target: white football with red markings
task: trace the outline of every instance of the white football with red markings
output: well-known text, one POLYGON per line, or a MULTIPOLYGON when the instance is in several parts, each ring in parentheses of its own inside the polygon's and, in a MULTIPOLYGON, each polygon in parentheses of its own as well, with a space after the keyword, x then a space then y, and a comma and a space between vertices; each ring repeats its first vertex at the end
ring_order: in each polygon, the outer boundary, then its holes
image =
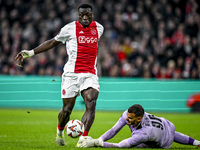
POLYGON ((82 135, 84 131, 84 124, 80 121, 76 119, 72 120, 70 120, 67 124, 65 128, 66 132, 67 135, 73 138, 76 138, 82 135))

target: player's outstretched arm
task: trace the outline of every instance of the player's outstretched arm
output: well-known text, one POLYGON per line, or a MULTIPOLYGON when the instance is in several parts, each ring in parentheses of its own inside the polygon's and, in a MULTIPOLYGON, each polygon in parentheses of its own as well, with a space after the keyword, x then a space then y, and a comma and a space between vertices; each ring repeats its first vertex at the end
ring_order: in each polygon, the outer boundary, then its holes
POLYGON ((62 42, 57 41, 53 38, 54 39, 51 39, 47 41, 46 41, 34 49, 32 50, 23 50, 19 53, 17 54, 15 58, 18 62, 20 60, 23 61, 25 59, 30 57, 36 54, 41 53, 50 49, 56 46, 62 42))
POLYGON ((129 148, 133 147, 129 141, 129 139, 126 139, 118 143, 115 143, 103 142, 103 145, 102 143, 103 147, 108 148, 129 148))
POLYGON ((100 138, 96 139, 89 138, 91 139, 88 139, 84 140, 81 144, 80 143, 78 147, 85 148, 94 147, 98 147, 113 148, 128 148, 132 147, 131 142, 130 144, 129 139, 126 139, 120 142, 121 143, 116 143, 102 142, 104 141, 100 138))
POLYGON ((106 141, 112 138, 126 125, 126 121, 124 121, 123 117, 120 117, 120 118, 114 126, 102 135, 101 136, 100 138, 104 140, 102 141, 106 141))

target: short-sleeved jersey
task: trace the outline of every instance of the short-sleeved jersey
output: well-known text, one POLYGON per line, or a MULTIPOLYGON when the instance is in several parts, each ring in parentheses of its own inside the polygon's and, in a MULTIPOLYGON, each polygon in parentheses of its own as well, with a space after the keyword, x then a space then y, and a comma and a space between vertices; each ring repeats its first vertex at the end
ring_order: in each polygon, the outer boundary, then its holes
MULTIPOLYGON (((153 148, 170 148, 173 142, 174 138, 175 128, 173 124, 164 118, 155 116, 145 112, 145 113, 142 120, 138 126, 136 127, 131 126, 133 125, 129 125, 130 130, 131 128, 132 133, 132 137, 129 138, 125 140, 121 143, 122 145, 124 141, 124 144, 128 147, 135 147, 143 143, 147 145, 148 147, 153 148)), ((127 121, 126 122, 127 114, 127 109, 122 115, 118 121, 113 128, 109 130, 104 134, 100 137, 104 140, 102 141, 106 141, 113 137, 114 135, 126 125, 127 121), (116 133, 111 133, 114 131, 116 133)))
POLYGON ((97 60, 97 56, 98 42, 102 34, 104 29, 102 25, 95 21, 92 21, 88 27, 84 28, 79 22, 80 21, 75 21, 68 24, 63 27, 58 35, 53 38, 57 41, 63 42, 61 43, 66 44, 66 48, 68 56, 68 61, 65 65, 64 68, 64 72, 85 73, 91 73, 96 75, 97 73, 96 64, 97 60))

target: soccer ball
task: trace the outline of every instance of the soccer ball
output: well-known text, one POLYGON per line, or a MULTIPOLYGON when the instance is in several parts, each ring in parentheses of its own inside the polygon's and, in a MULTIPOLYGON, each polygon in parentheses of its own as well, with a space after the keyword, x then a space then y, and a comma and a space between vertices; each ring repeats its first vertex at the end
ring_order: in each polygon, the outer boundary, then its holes
POLYGON ((84 131, 84 124, 80 121, 76 119, 72 120, 70 120, 67 124, 65 128, 66 132, 67 135, 73 138, 76 138, 82 135, 84 131))

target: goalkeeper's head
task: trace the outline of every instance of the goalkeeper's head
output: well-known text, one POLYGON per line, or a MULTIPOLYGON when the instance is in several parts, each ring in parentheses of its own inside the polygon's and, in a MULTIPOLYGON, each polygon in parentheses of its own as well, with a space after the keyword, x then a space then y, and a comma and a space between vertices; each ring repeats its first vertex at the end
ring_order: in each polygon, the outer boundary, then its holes
POLYGON ((133 125, 133 127, 136 127, 141 121, 143 117, 144 113, 144 109, 141 105, 137 104, 135 104, 130 107, 129 108, 127 112, 127 116, 126 121, 127 119, 127 125, 133 125))

